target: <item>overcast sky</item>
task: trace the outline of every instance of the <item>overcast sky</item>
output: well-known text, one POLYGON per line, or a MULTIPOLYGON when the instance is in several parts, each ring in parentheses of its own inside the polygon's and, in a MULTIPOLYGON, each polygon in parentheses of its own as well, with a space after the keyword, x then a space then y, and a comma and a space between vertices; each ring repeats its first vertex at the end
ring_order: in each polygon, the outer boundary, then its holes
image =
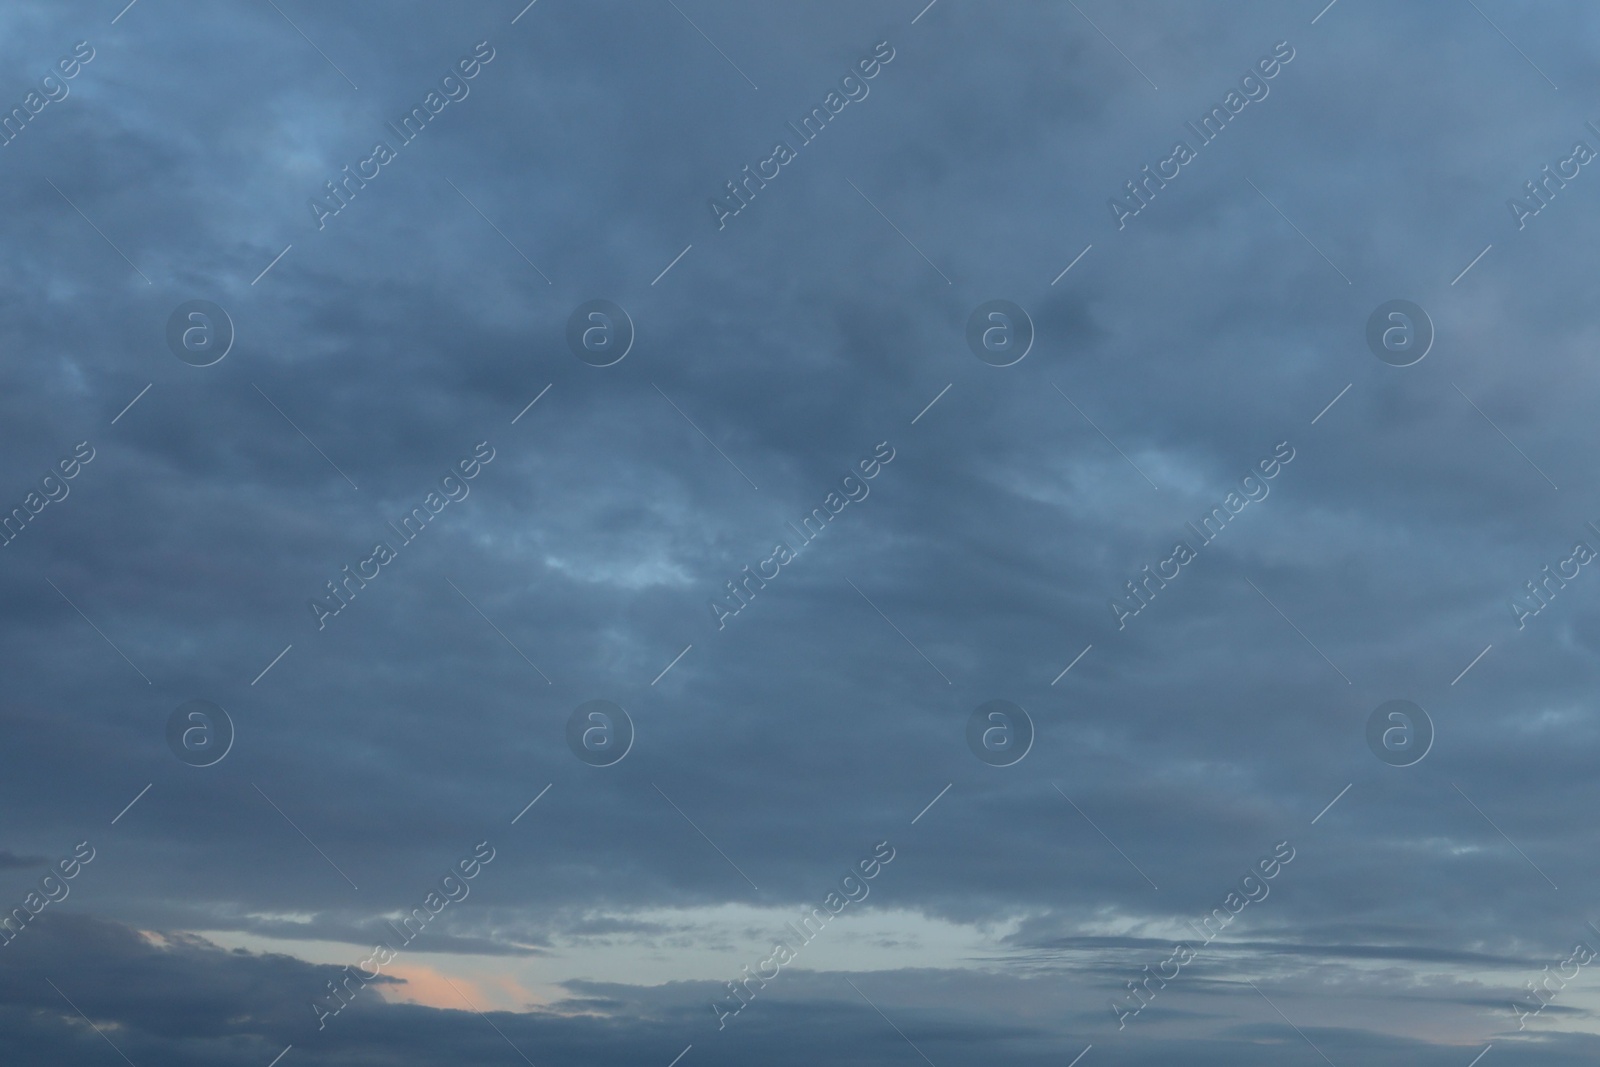
POLYGON ((1057 3, 896 0, 751 5, 709 0, 320 4, 298 0, 16 0, 0 9, 0 346, 0 603, 0 941, 0 1062, 71 1067, 549 1065, 1046 1065, 1583 1064, 1600 1055, 1600 731, 1592 714, 1600 639, 1600 499, 1592 280, 1600 260, 1600 8, 1509 0, 1057 3))

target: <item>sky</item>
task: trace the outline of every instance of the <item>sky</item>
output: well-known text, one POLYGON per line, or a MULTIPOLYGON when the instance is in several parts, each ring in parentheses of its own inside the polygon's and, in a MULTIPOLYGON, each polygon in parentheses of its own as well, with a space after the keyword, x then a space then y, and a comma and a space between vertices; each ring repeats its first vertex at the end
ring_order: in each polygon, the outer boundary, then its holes
POLYGON ((17 0, 0 8, 0 346, 0 1063, 262 1067, 869 1065, 1569 1065, 1600 1055, 1600 737, 1592 697, 1600 678, 1600 491, 1590 283, 1600 257, 1600 10, 1580 2, 806 2, 475 0, 471 4, 17 0))

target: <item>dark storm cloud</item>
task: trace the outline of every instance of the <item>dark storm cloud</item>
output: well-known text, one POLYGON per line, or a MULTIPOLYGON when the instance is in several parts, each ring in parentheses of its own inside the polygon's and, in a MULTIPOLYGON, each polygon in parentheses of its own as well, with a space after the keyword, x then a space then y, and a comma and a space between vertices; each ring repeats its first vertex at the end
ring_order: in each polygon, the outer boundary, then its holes
MULTIPOLYGON (((0 216, 3 508, 87 439, 96 457, 5 549, 5 886, 20 906, 35 861, 90 838, 101 856, 11 949, 129 1031, 147 1060, 263 1063, 291 1040, 328 968, 189 941, 193 929, 348 944, 352 959, 480 839, 501 853, 416 950, 521 960, 611 937, 668 947, 683 931, 641 909, 810 903, 874 840, 899 848, 872 905, 972 924, 1019 924, 995 959, 862 978, 917 1020, 935 1062, 1094 1054, 1125 1062, 1264 1062, 1301 1040, 1242 980, 1291 987, 1291 1015, 1334 1060, 1452 1064, 1510 1026, 1509 997, 1591 933, 1597 614, 1585 571, 1520 631, 1507 603, 1600 519, 1592 471, 1588 167, 1519 231, 1504 202, 1587 133, 1596 16, 1584 7, 1336 4, 1207 7, 935 4, 748 10, 736 6, 545 3, 454 10, 141 4, 20 6, 8 13, 0 101, 15 100, 79 39, 96 57, 1 155, 12 209, 0 216), (1120 1045, 1109 1003, 1281 839, 1298 858, 1120 1045), (1296 53, 1256 101, 1120 231, 1106 203, 1281 40, 1296 53), (706 203, 881 40, 896 54, 853 102, 720 232, 706 203), (1296 459, 1124 628, 1107 605, 1284 440, 1296 459), (483 40, 495 57, 321 229, 308 205, 483 40), (724 628, 708 607, 885 440, 896 458, 724 628), (1397 295, 1421 302, 1439 327, 1433 353, 1409 369, 1380 364, 1362 340, 1371 309, 1397 295), (973 359, 962 337, 972 307, 997 296, 1029 308, 1039 336, 1027 360, 1000 370, 973 359), (562 738, 572 708, 596 696, 621 702, 639 731, 627 760, 602 770, 578 762, 562 738), (962 741, 971 709, 997 696, 1025 705, 1039 737, 1017 767, 985 767, 962 741), (1392 696, 1426 706, 1439 736, 1424 763, 1396 770, 1366 749, 1366 716, 1392 696), (227 708, 239 737, 216 767, 185 767, 165 746, 167 715, 196 695, 227 708), (595 296, 627 307, 639 334, 626 360, 601 370, 566 350, 567 315, 595 296), (195 297, 227 308, 239 338, 215 367, 186 367, 165 349, 167 315, 195 297), (496 456, 410 545, 390 530, 482 441, 496 456), (381 541, 398 552, 322 629, 308 604, 381 541), (1440 1016, 1476 1045, 1456 1047, 1394 1005, 1438 975, 1440 1016), (119 924, 173 931, 159 949, 119 924)), ((570 986, 574 1002, 496 1022, 537 1060, 760 1056, 871 1062, 912 1052, 838 976, 797 970, 733 1039, 701 1044, 713 984, 570 986)), ((471 1013, 367 1003, 340 1020, 322 1063, 511 1052, 471 1013)), ((8 989, 18 1061, 105 1054, 43 981, 8 989)), ((1541 1016, 1540 1063, 1593 1054, 1576 988, 1541 1016)))

